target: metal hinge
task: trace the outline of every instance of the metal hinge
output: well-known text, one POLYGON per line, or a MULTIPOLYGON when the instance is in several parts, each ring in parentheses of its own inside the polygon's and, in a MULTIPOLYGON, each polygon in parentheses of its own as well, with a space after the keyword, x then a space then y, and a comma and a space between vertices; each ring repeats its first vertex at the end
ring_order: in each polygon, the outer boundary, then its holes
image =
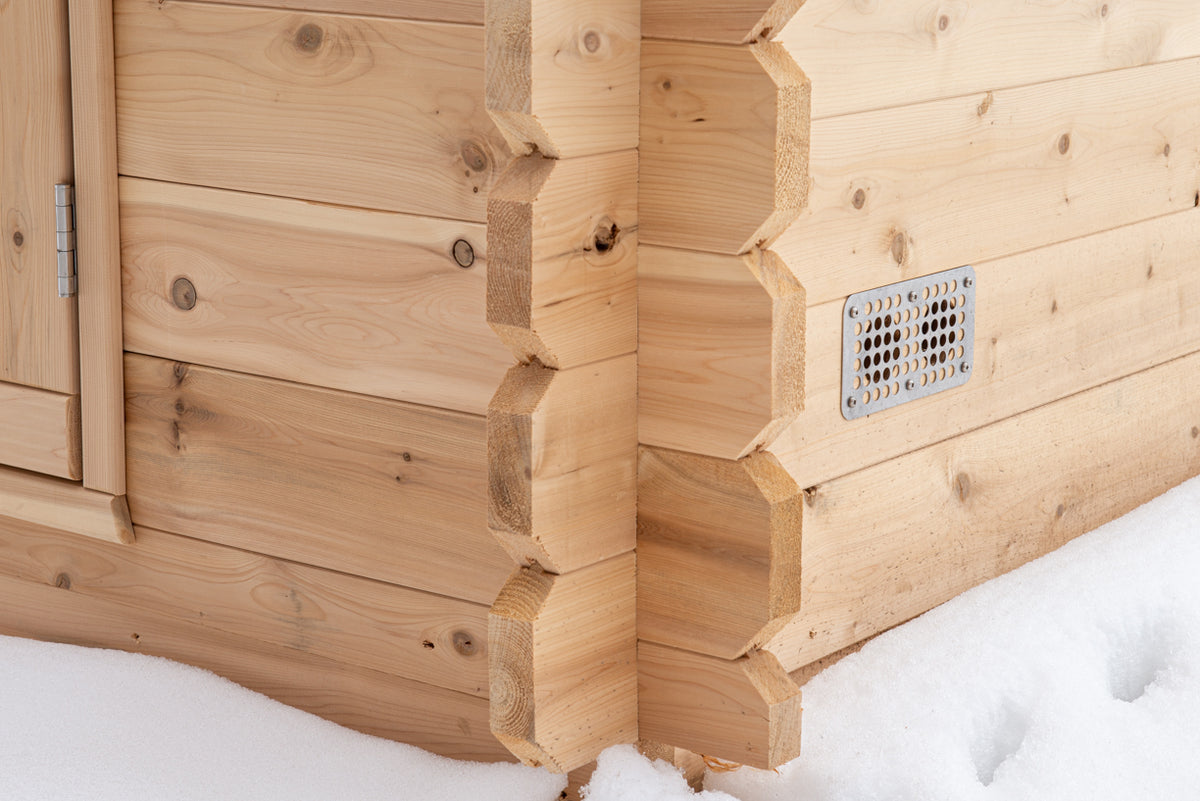
POLYGON ((56 184, 55 189, 56 223, 56 235, 58 294, 60 298, 76 297, 77 291, 76 241, 73 185, 67 184, 56 184))

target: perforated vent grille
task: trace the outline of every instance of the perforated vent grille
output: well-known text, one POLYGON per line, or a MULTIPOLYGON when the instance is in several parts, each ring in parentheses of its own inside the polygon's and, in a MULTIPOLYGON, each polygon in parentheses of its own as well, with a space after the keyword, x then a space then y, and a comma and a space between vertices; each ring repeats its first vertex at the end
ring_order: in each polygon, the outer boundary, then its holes
POLYGON ((969 380, 973 357, 975 318, 975 272, 968 266, 855 294, 847 300, 843 314, 842 379, 842 415, 849 421, 964 384, 969 380))

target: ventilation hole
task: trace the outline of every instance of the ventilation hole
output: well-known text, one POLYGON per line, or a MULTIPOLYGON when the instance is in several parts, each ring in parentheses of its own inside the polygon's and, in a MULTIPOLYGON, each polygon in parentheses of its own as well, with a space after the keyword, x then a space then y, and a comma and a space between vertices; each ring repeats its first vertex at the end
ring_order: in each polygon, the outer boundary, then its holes
POLYGON ((855 323, 854 328, 854 336, 861 336, 862 332, 862 323, 855 323))
POLYGON ((928 384, 928 374, 922 374, 920 381, 922 388, 928 384))
MULTIPOLYGON (((856 375, 853 380, 853 389, 857 390, 862 387, 862 379, 856 375)), ((858 368, 856 365, 856 371, 858 368)))
POLYGON ((870 403, 871 397, 871 393, 868 391, 863 393, 861 400, 864 405, 870 403))
POLYGON ((875 401, 878 401, 880 398, 880 391, 877 387, 873 392, 872 396, 875 401))
POLYGON ((957 290, 958 284, 957 280, 953 280, 949 282, 949 292, 953 293, 957 290))
POLYGON ((882 398, 885 399, 889 397, 891 393, 890 386, 886 385, 882 388, 882 398))
POLYGON ((951 378, 954 376, 954 372, 955 372, 953 365, 950 365, 947 369, 947 376, 951 378))

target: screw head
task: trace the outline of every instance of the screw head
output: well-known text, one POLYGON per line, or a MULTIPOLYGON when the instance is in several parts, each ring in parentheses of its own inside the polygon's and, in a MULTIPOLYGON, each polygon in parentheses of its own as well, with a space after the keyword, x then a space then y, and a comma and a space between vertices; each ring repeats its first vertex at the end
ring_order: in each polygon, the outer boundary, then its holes
POLYGON ((906 390, 911 391, 916 388, 916 381, 912 379, 908 379, 905 383, 906 390))
POLYGON ((964 278, 962 282, 964 287, 968 288, 972 287, 974 283, 974 279, 968 276, 964 278))
POLYGON ((915 303, 919 300, 920 296, 916 291, 912 291, 908 293, 908 300, 915 303))
POLYGON ((847 400, 847 406, 850 408, 855 408, 858 404, 857 398, 853 397, 849 397, 847 400))
POLYGON ((469 242, 463 239, 458 239, 453 246, 453 257, 458 265, 464 269, 469 268, 475 263, 475 255, 473 247, 469 242))
POLYGON ((960 371, 964 373, 970 372, 971 368, 971 364, 965 361, 960 364, 960 371))
POLYGON ((857 306, 853 306, 849 309, 848 313, 851 318, 858 318, 861 312, 857 306))

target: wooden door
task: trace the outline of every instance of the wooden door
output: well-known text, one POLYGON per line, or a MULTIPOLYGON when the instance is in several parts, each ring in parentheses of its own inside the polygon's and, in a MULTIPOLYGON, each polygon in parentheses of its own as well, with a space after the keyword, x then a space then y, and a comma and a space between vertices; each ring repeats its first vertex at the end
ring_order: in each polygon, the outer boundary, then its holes
POLYGON ((0 0, 0 217, 3 227, 0 243, 0 464, 76 480, 82 477, 81 455, 78 315, 75 297, 59 297, 57 254, 55 184, 73 184, 70 77, 67 0, 0 0))

